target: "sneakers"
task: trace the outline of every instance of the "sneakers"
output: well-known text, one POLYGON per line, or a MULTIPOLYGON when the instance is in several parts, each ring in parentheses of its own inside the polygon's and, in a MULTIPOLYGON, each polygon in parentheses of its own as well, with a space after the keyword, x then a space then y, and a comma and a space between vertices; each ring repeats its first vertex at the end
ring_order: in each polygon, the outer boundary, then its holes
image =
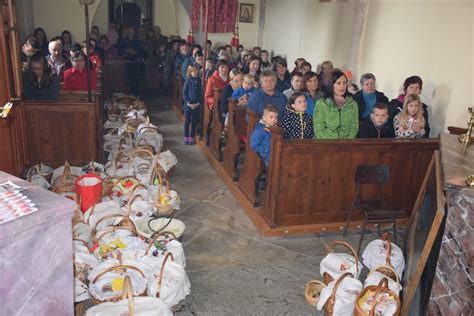
POLYGON ((195 144, 195 140, 194 137, 184 137, 183 140, 183 144, 188 145, 193 145, 195 144))

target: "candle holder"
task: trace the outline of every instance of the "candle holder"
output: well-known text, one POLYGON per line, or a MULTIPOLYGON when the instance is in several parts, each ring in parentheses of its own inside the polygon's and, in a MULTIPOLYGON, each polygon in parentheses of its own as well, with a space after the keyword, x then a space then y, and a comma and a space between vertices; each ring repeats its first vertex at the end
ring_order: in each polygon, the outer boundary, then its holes
POLYGON ((458 139, 464 146, 464 147, 468 146, 469 143, 474 142, 474 138, 472 135, 473 128, 474 122, 474 116, 473 109, 474 108, 470 107, 468 109, 471 114, 470 120, 468 123, 468 128, 466 132, 466 133, 460 135, 458 139))

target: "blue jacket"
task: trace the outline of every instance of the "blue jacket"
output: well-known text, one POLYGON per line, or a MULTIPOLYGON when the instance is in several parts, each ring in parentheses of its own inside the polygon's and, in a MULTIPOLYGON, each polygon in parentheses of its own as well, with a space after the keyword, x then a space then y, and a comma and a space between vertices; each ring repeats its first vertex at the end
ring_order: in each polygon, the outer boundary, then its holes
POLYGON ((181 68, 183 64, 190 56, 191 55, 183 55, 179 53, 176 55, 175 64, 175 74, 177 79, 181 73, 181 68))
POLYGON ((243 95, 247 94, 248 97, 252 97, 251 96, 255 91, 256 89, 253 87, 249 88, 251 89, 246 90, 242 87, 239 87, 234 91, 232 95, 232 99, 239 100, 243 95))
POLYGON ((263 111, 264 107, 268 104, 272 104, 273 106, 277 107, 280 117, 282 117, 285 111, 285 107, 287 103, 287 99, 285 95, 276 89, 274 95, 271 96, 265 93, 263 89, 257 89, 252 95, 249 100, 248 104, 248 108, 252 111, 260 115, 260 117, 263 116, 263 111))
POLYGON ((272 134, 271 132, 265 129, 265 125, 260 120, 255 126, 254 130, 250 138, 250 145, 253 150, 261 157, 266 167, 268 167, 269 163, 270 155, 271 140, 272 134))
POLYGON ((202 85, 201 83, 202 81, 200 77, 195 78, 191 77, 187 79, 186 80, 183 89, 183 107, 185 110, 190 107, 188 107, 188 103, 193 103, 191 104, 198 103, 202 104, 202 85))

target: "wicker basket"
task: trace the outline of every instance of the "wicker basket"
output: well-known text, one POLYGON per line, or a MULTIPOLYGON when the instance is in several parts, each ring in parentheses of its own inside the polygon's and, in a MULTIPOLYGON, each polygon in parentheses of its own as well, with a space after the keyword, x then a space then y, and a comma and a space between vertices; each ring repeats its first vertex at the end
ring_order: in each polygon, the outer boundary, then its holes
POLYGON ((383 278, 377 286, 373 285, 365 288, 360 292, 356 300, 355 304, 354 315, 359 316, 364 316, 369 315, 371 316, 375 315, 375 308, 377 304, 376 299, 373 302, 371 306, 371 310, 367 311, 362 308, 359 303, 360 301, 367 291, 375 291, 375 298, 380 294, 381 293, 386 293, 393 297, 397 303, 397 307, 396 312, 392 315, 396 316, 400 314, 401 303, 399 297, 392 291, 388 287, 388 282, 387 278, 383 278))
POLYGON ((339 286, 343 280, 345 278, 349 276, 353 277, 354 276, 350 273, 346 272, 339 277, 335 284, 333 288, 330 296, 326 302, 324 306, 325 311, 327 316, 332 316, 334 313, 334 307, 336 300, 336 293, 339 286))
POLYGON ((306 300, 310 305, 315 306, 318 304, 321 291, 324 288, 328 286, 321 281, 319 280, 312 280, 308 282, 307 283, 305 287, 305 296, 306 300))
MULTIPOLYGON (((359 271, 359 259, 356 252, 355 251, 351 245, 346 242, 340 240, 336 240, 331 243, 328 247, 328 253, 333 251, 333 249, 336 245, 340 245, 344 246, 350 250, 355 259, 356 265, 356 270, 359 271)), ((323 282, 327 285, 334 280, 332 276, 329 273, 325 272, 323 274, 323 282)))
POLYGON ((385 275, 393 280, 395 280, 399 278, 399 277, 391 263, 391 252, 392 254, 391 236, 389 232, 387 232, 382 235, 382 239, 383 241, 387 241, 387 251, 386 264, 377 268, 378 269, 376 270, 385 275))
MULTIPOLYGON (((146 279, 146 277, 145 273, 136 267, 128 265, 117 265, 119 266, 114 266, 107 269, 106 269, 100 273, 91 281, 90 286, 91 286, 104 275, 108 272, 115 271, 121 271, 125 272, 127 270, 133 270, 139 273, 142 277, 146 279)), ((100 303, 109 302, 116 302, 121 300, 123 296, 123 294, 101 301, 95 298, 95 297, 91 295, 91 300, 93 305, 96 305, 100 303)), ((145 286, 145 290, 137 296, 147 296, 147 290, 145 286)), ((132 297, 133 295, 133 290, 132 292, 132 297)))

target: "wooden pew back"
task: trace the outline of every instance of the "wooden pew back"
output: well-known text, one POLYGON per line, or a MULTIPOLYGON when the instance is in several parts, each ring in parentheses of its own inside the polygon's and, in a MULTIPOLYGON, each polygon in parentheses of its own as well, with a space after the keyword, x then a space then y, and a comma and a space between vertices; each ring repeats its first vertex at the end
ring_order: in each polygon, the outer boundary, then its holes
POLYGON ((225 172, 234 179, 236 179, 236 175, 234 169, 234 163, 236 156, 240 151, 240 145, 242 136, 245 136, 247 132, 246 107, 239 107, 236 100, 229 100, 229 109, 228 114, 229 116, 227 130, 227 141, 224 152, 224 163, 223 163, 225 172))
POLYGON ((210 138, 209 142, 210 146, 210 150, 216 159, 221 160, 220 144, 220 140, 223 129, 224 131, 224 126, 223 122, 222 113, 220 105, 222 90, 215 88, 214 91, 214 96, 212 110, 212 118, 213 116, 210 138))
POLYGON ((260 118, 258 114, 252 111, 247 110, 248 117, 247 132, 247 140, 245 152, 244 164, 241 170, 240 174, 239 183, 239 187, 246 197, 254 206, 257 201, 254 194, 255 192, 255 181, 256 177, 260 174, 263 168, 263 163, 261 159, 254 150, 251 149, 250 144, 250 137, 253 131, 256 124, 260 118))
POLYGON ((103 76, 103 89, 105 97, 111 97, 115 93, 122 93, 126 91, 126 64, 125 60, 121 59, 112 60, 106 59, 102 70, 103 76))
MULTIPOLYGON (((262 207, 262 215, 270 225, 277 226, 333 223, 337 226, 344 222, 351 207, 355 192, 354 178, 357 167, 363 164, 387 164, 390 169, 390 179, 384 188, 384 198, 396 208, 410 212, 414 205, 420 186, 434 150, 438 149, 438 139, 416 140, 366 140, 283 140, 282 129, 276 128, 272 132, 271 156, 266 190, 262 207)), ((369 187, 361 191, 363 197, 372 196, 377 188, 369 187)))
POLYGON ((78 102, 71 101, 23 101, 27 134, 27 141, 29 149, 29 164, 33 164, 39 162, 44 162, 54 167, 63 164, 66 159, 73 165, 82 165, 93 159, 100 162, 103 159, 100 108, 98 111, 96 103, 78 102))

